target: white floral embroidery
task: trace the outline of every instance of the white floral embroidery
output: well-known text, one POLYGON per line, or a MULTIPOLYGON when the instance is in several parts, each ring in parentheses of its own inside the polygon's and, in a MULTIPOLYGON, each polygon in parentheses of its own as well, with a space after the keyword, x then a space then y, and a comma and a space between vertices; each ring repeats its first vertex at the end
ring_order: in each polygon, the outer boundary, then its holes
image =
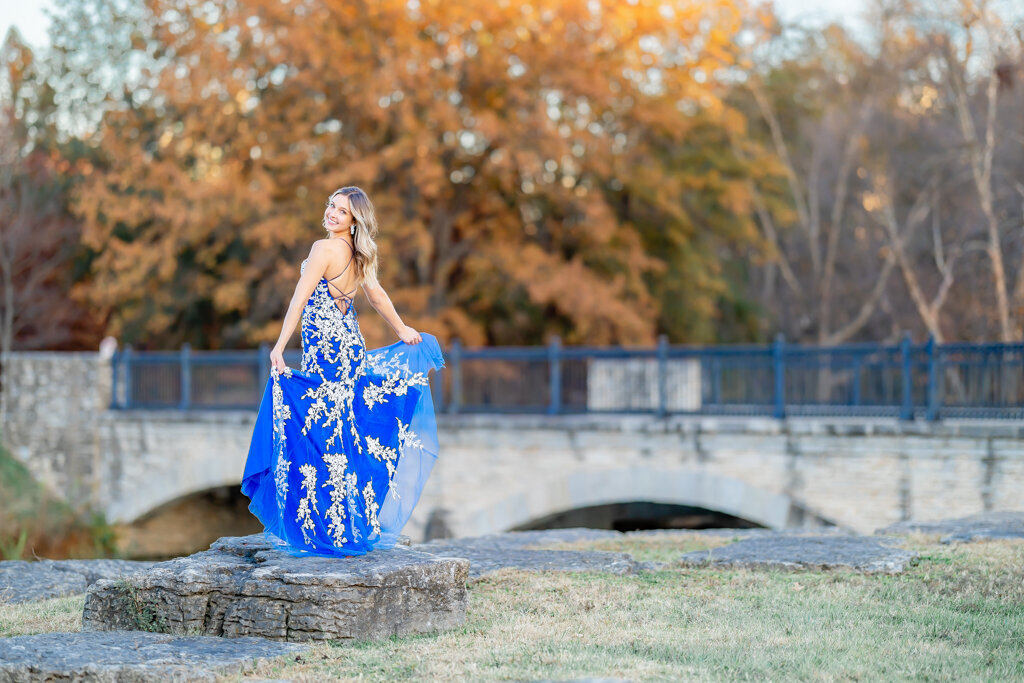
POLYGON ((332 534, 334 545, 340 547, 347 542, 344 523, 346 515, 344 504, 346 489, 346 483, 345 478, 347 466, 347 459, 345 454, 325 454, 323 458, 329 472, 329 476, 323 487, 329 486, 333 487, 329 493, 331 500, 331 504, 325 514, 329 521, 328 531, 332 534))
POLYGON ((291 410, 289 405, 284 404, 283 397, 283 392, 279 379, 275 372, 272 383, 274 444, 276 448, 275 483, 278 505, 283 507, 288 487, 288 475, 291 462, 285 458, 287 450, 285 445, 286 437, 284 422, 291 418, 291 410))
POLYGON ((386 391, 384 387, 376 385, 372 383, 368 383, 365 387, 363 393, 363 399, 366 406, 371 410, 376 403, 383 403, 387 401, 385 397, 386 391))
MULTIPOLYGON (((367 450, 379 461, 383 461, 388 471, 388 481, 390 486, 396 470, 396 463, 399 455, 397 449, 383 445, 377 438, 367 436, 367 450)), ((397 498, 397 491, 395 495, 397 498)))
POLYGON ((378 461, 395 460, 398 456, 396 449, 383 445, 376 437, 366 436, 367 449, 378 461))
POLYGON ((398 423, 399 435, 398 433, 399 443, 399 452, 404 454, 406 448, 412 447, 417 448, 422 448, 423 446, 419 439, 417 434, 413 432, 409 425, 402 423, 400 419, 396 417, 398 423))
POLYGON ((362 491, 366 508, 366 515, 369 520, 373 530, 371 536, 380 534, 381 530, 379 523, 377 514, 379 510, 379 506, 375 499, 375 495, 372 486, 372 478, 364 487, 362 491))
POLYGON ((302 397, 314 400, 307 411, 302 434, 307 434, 314 421, 318 422, 324 429, 334 424, 335 430, 324 444, 328 447, 334 447, 340 434, 340 429, 346 417, 354 425, 355 418, 351 407, 354 388, 343 382, 325 381, 316 387, 308 389, 302 397))
POLYGON ((396 356, 392 356, 386 360, 384 353, 367 353, 366 359, 375 374, 382 375, 390 375, 392 374, 407 375, 411 374, 407 359, 400 359, 396 356))
POLYGON ((361 516, 356 506, 356 495, 358 492, 358 484, 356 472, 349 472, 346 474, 345 489, 349 515, 350 527, 353 536, 353 540, 357 541, 362 537, 356 524, 356 519, 361 516))
POLYGON ((316 501, 316 468, 308 463, 300 466, 299 470, 303 477, 301 486, 307 493, 300 502, 297 511, 296 522, 302 521, 301 527, 305 542, 310 545, 314 545, 307 531, 315 529, 315 525, 312 518, 312 513, 319 514, 316 501))
POLYGON ((410 386, 428 386, 428 379, 422 371, 415 373, 409 373, 405 376, 398 374, 388 374, 380 385, 368 383, 363 392, 363 399, 368 408, 372 409, 374 404, 387 402, 385 395, 390 394, 401 396, 406 395, 410 386))
MULTIPOLYGON (((301 434, 307 437, 315 424, 327 431, 322 458, 327 474, 320 488, 328 489, 330 504, 324 515, 332 542, 337 547, 381 534, 378 502, 370 479, 360 490, 357 472, 350 467, 350 459, 368 453, 387 468, 389 494, 397 497, 395 477, 399 460, 406 449, 423 447, 411 426, 397 417, 397 447, 386 445, 395 437, 393 432, 373 437, 360 434, 354 410, 358 392, 368 409, 389 402, 390 396, 406 396, 411 386, 430 386, 425 372, 411 372, 408 357, 402 354, 388 358, 383 354, 367 353, 354 306, 349 301, 344 312, 339 309, 325 280, 321 279, 303 309, 301 324, 303 343, 302 372, 320 379, 301 396, 308 402, 299 420, 301 434), (368 372, 373 372, 373 382, 366 381, 368 372), (366 386, 357 388, 362 379, 366 386)), ((281 389, 279 375, 291 376, 291 368, 279 373, 274 369, 274 426, 278 459, 275 472, 279 505, 284 509, 290 466, 284 441, 284 422, 293 417, 281 389)), ((299 466, 304 494, 299 502, 295 521, 300 523, 305 542, 312 546, 317 514, 317 465, 306 463, 299 466)))

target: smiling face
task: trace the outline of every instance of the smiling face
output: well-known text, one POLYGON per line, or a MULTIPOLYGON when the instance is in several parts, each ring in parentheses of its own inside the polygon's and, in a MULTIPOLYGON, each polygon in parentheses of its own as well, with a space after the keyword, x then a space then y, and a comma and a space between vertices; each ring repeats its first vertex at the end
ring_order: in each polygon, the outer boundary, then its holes
POLYGON ((347 234, 350 230, 353 220, 350 205, 349 196, 340 193, 335 195, 329 201, 324 214, 324 227, 333 234, 347 234))

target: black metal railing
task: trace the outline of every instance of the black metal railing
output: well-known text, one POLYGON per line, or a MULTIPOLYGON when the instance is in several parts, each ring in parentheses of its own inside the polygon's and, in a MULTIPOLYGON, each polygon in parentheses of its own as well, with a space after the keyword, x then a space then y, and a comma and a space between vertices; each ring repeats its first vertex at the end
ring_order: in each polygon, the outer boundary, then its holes
MULTIPOLYGON (((1024 343, 913 343, 908 335, 898 344, 867 343, 825 347, 791 344, 778 337, 773 344, 702 347, 669 345, 663 336, 654 348, 591 347, 563 346, 556 336, 547 346, 467 348, 455 341, 445 350, 446 366, 432 383, 436 410, 451 413, 624 413, 789 416, 886 416, 904 419, 979 418, 1024 419, 1024 343)), ((187 344, 177 352, 120 350, 113 356, 113 409, 255 409, 269 376, 269 347, 253 351, 193 351, 187 344)), ((300 368, 301 351, 285 352, 286 364, 300 368)))

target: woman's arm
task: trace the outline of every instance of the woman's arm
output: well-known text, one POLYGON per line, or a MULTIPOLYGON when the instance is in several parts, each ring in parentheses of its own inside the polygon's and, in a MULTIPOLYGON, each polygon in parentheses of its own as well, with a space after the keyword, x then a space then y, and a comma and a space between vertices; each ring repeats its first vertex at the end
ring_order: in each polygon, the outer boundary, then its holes
POLYGON ((313 244, 308 258, 306 267, 297 283, 286 313, 279 338, 274 348, 275 351, 282 352, 291 338, 300 319, 303 308, 320 280, 324 276, 329 260, 326 249, 318 241, 313 244))
POLYGON ((385 320, 391 326, 402 341, 411 344, 420 343, 421 337, 417 331, 403 323, 385 290, 377 283, 363 282, 363 288, 368 300, 373 307, 385 320))

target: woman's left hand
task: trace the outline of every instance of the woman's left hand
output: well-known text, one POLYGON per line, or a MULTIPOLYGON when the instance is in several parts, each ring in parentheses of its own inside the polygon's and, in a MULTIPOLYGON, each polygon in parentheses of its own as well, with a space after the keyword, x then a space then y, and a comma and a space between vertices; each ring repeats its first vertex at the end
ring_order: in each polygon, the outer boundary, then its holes
POLYGON ((404 326, 401 331, 399 331, 398 335, 403 342, 410 344, 414 344, 419 343, 422 339, 419 333, 414 329, 408 326, 404 326))

